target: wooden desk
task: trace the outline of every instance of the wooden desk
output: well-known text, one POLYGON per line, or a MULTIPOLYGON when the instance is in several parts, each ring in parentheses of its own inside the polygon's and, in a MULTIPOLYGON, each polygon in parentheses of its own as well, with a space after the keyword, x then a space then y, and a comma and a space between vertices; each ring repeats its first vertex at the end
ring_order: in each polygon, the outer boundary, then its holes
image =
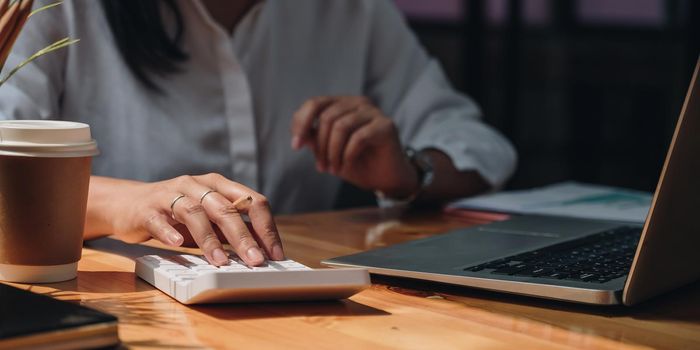
MULTIPOLYGON (((461 349, 468 348, 511 349, 588 348, 592 349, 683 348, 700 348, 700 282, 634 308, 582 306, 401 279, 375 278, 372 288, 342 302, 264 304, 187 307, 176 302, 134 276, 134 262, 128 257, 148 254, 153 247, 129 246, 115 241, 103 239, 90 244, 84 251, 77 280, 47 285, 14 285, 112 313, 120 318, 120 336, 126 348, 164 348, 187 349, 218 348, 256 349, 269 348, 293 349, 342 348, 376 349, 393 348, 436 349, 461 349)), ((437 213, 399 213, 374 210, 355 210, 342 212, 278 217, 278 223, 289 257, 311 266, 319 266, 319 260, 401 241, 423 237, 449 229, 476 223, 447 217, 437 213)))

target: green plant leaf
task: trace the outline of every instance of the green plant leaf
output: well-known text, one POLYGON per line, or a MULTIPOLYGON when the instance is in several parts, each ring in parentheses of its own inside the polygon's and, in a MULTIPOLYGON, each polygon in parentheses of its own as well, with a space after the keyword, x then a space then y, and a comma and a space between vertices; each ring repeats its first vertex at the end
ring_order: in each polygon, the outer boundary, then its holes
POLYGON ((64 2, 62 1, 57 1, 57 2, 46 5, 42 7, 36 9, 32 11, 31 12, 28 16, 28 18, 42 11, 61 5, 64 2))
POLYGON ((76 43, 81 39, 71 39, 67 37, 57 41, 38 51, 26 59, 18 65, 11 70, 7 75, 0 80, 0 86, 2 85, 23 67, 30 63, 36 59, 44 55, 57 50, 68 46, 76 43))

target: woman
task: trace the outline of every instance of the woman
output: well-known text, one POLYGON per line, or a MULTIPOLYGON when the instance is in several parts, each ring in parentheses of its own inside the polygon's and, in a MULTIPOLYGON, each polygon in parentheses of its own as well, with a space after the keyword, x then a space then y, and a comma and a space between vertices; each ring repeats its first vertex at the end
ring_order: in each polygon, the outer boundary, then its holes
POLYGON ((36 16, 27 24, 10 57, 8 67, 54 40, 67 36, 82 40, 68 49, 40 59, 20 72, 0 93, 0 118, 58 118, 89 123, 103 153, 95 161, 90 186, 85 239, 112 234, 132 243, 154 238, 175 246, 193 238, 213 265, 225 264, 227 257, 215 232, 217 227, 245 262, 254 266, 268 258, 285 258, 267 198, 277 213, 330 209, 342 180, 376 191, 382 197, 406 201, 440 202, 500 186, 514 170, 515 152, 503 137, 479 121, 479 110, 472 101, 451 89, 436 62, 428 57, 389 0, 359 0, 231 1, 223 0, 106 0, 65 2, 58 12, 36 16), (241 211, 251 217, 251 229, 241 220, 241 211), (406 147, 418 150, 407 155, 406 147))

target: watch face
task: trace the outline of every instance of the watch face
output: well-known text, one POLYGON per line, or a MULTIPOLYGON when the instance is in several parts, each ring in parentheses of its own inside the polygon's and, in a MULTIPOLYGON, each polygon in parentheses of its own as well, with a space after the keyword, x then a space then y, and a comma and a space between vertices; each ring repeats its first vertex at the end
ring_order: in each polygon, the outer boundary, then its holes
POLYGON ((423 152, 417 152, 414 157, 414 161, 421 175, 421 188, 424 188, 428 186, 433 182, 434 176, 434 171, 431 157, 427 153, 423 152))
POLYGON ((428 187, 433 182, 434 178, 434 172, 431 167, 431 170, 426 172, 423 179, 421 186, 424 188, 428 187))

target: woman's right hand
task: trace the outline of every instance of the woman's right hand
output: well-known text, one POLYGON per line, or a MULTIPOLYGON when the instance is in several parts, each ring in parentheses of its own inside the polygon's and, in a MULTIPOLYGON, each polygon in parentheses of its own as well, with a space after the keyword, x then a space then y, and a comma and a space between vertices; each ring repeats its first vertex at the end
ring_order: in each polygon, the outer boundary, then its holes
POLYGON ((253 266, 262 264, 265 260, 265 255, 273 260, 281 260, 285 258, 278 232, 266 197, 238 183, 233 182, 218 174, 208 174, 199 176, 182 176, 169 180, 152 183, 147 183, 92 176, 91 181, 85 235, 87 239, 103 234, 113 234, 124 241, 134 243, 154 238, 168 245, 179 246, 187 240, 193 240, 199 246, 210 263, 219 266, 228 263, 228 258, 212 224, 218 228, 240 258, 247 264, 253 266), (249 229, 241 214, 248 215, 252 224, 249 229), (177 230, 179 224, 187 228, 177 230))

